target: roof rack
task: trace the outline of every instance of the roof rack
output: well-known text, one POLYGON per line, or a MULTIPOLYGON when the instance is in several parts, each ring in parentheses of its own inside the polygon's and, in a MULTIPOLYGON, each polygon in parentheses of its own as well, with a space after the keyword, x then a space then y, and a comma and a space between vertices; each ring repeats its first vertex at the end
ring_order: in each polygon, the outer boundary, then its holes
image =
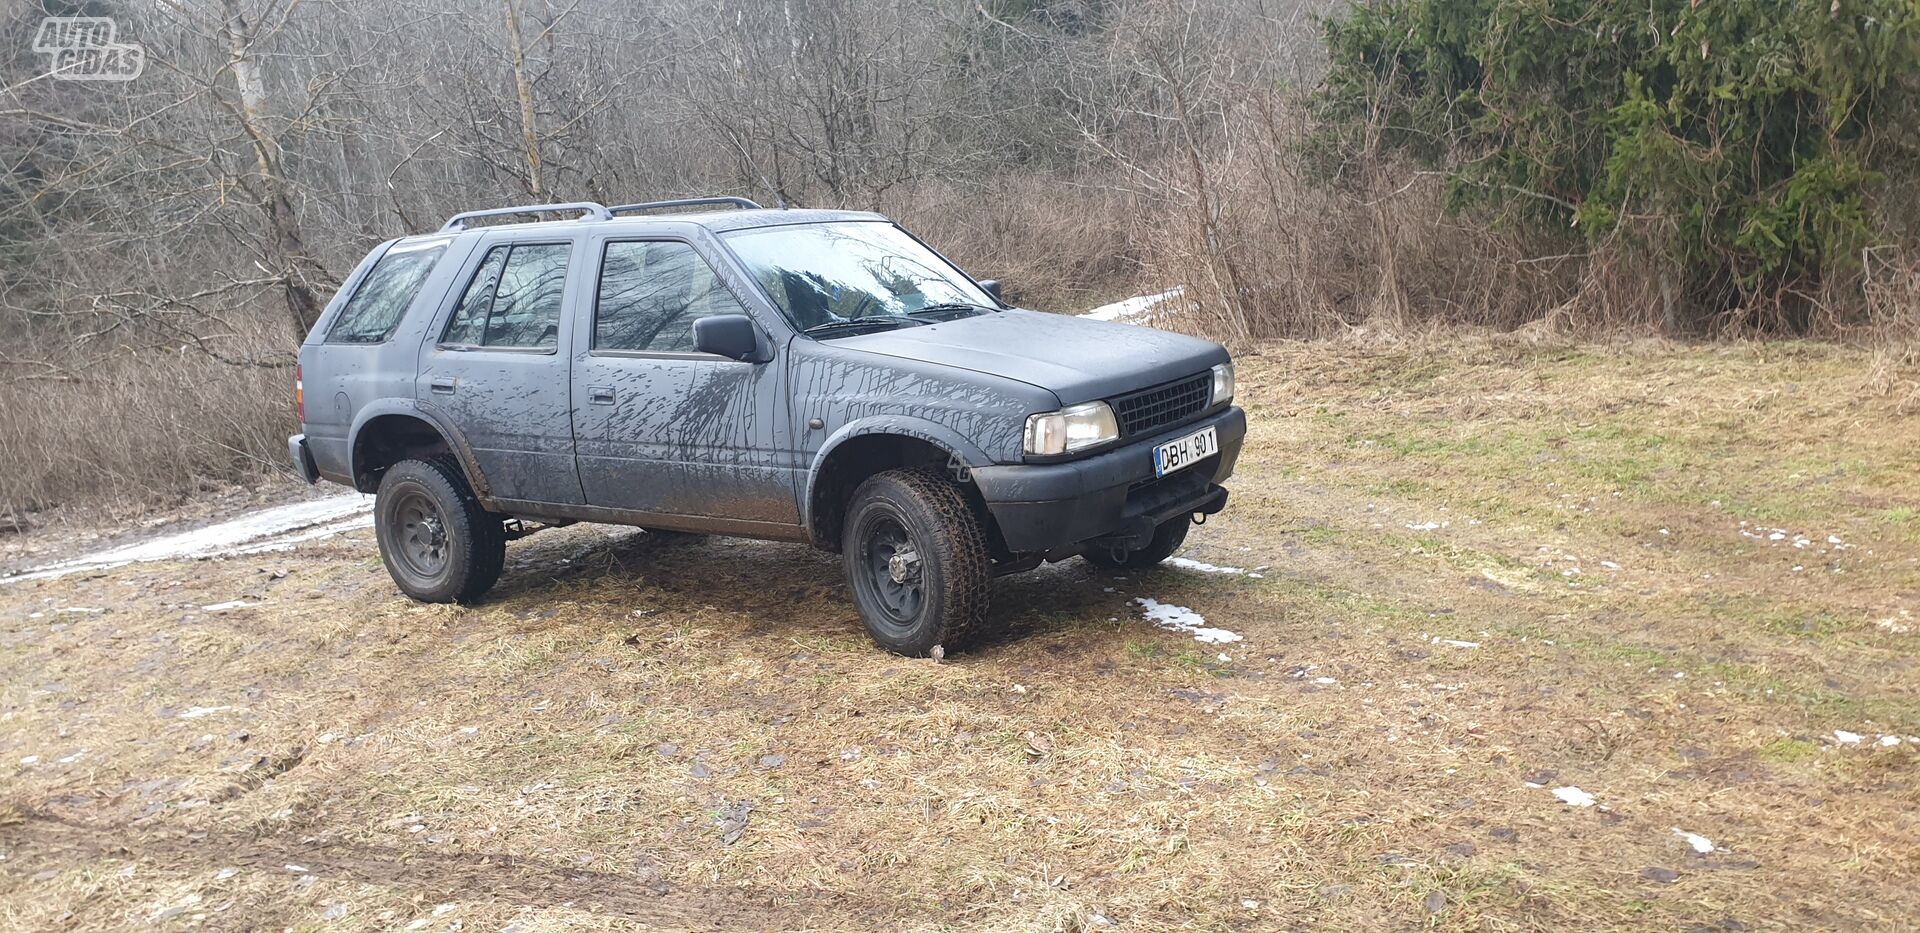
POLYGON ((607 209, 610 214, 615 214, 672 208, 712 205, 729 205, 743 209, 762 209, 762 205, 744 197, 720 196, 677 199, 638 203, 618 206, 607 209))
POLYGON ((479 210, 459 213, 448 220, 441 228, 441 232, 457 232, 466 229, 466 221, 478 218, 556 212, 583 212, 581 219, 606 220, 611 219, 612 214, 607 207, 595 202, 571 202, 479 210))

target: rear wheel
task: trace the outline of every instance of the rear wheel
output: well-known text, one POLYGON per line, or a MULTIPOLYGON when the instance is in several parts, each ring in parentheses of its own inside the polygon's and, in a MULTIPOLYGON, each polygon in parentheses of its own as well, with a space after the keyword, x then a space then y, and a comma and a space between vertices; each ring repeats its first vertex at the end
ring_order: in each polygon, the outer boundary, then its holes
POLYGON ((842 555, 856 607, 877 645, 907 656, 925 656, 938 646, 945 650, 962 647, 984 627, 991 576, 990 556, 982 523, 956 487, 939 474, 923 470, 897 470, 880 473, 866 481, 854 492, 843 528, 842 555))
POLYGON ((1116 552, 1109 549, 1091 549, 1082 556, 1090 563, 1106 569, 1140 569, 1158 564, 1169 558, 1184 542, 1190 526, 1190 516, 1182 515, 1158 525, 1149 543, 1141 548, 1116 552))
POLYGON ((442 458, 431 460, 404 460, 389 468, 381 479, 375 507, 376 532, 382 559, 395 583, 408 597, 427 602, 469 602, 481 596, 497 581, 503 567, 506 535, 500 518, 482 509, 455 462, 442 458))

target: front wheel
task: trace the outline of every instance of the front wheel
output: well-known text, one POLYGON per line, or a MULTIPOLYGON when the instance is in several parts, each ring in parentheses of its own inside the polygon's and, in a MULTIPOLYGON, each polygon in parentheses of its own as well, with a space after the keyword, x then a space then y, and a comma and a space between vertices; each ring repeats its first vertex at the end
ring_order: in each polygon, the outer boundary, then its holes
POLYGON ((1158 525, 1151 539, 1144 547, 1116 552, 1110 549, 1090 549, 1082 555, 1088 562, 1106 569, 1139 569, 1159 564, 1169 557, 1184 543, 1190 524, 1190 516, 1182 515, 1158 525))
POLYGON ((992 570, 983 524, 956 487, 934 471, 896 470, 879 473, 865 482, 854 492, 843 527, 842 554, 856 606, 875 643, 893 652, 914 657, 926 656, 936 647, 959 648, 984 627, 992 570))
POLYGON ((382 559, 395 583, 408 597, 427 602, 469 602, 479 597, 497 581, 504 563, 505 532, 500 518, 483 510, 455 462, 442 458, 431 460, 405 460, 387 469, 378 489, 375 508, 376 534, 382 559))

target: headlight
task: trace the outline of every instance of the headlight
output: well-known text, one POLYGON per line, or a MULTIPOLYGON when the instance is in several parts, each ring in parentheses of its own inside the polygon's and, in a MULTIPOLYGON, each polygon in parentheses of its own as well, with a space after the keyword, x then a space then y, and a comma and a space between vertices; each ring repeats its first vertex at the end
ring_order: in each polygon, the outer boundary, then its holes
POLYGON ((1213 377, 1211 403, 1217 404, 1229 401, 1233 398, 1235 390, 1235 372, 1233 363, 1229 362, 1212 366, 1212 373, 1213 377))
POLYGON ((1058 455, 1071 453, 1111 441, 1119 436, 1117 423, 1111 408, 1104 401, 1094 401, 1054 412, 1031 415, 1026 422, 1024 448, 1026 453, 1034 455, 1058 455))

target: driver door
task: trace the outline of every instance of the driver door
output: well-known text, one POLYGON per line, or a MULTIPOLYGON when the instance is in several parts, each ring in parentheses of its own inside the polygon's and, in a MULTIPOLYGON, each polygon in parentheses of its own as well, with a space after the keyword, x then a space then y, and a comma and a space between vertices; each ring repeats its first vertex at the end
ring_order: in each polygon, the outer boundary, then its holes
POLYGON ((693 350, 693 321, 711 315, 749 313, 692 243, 680 239, 610 239, 597 242, 594 302, 582 324, 573 367, 573 408, 579 470, 588 505, 654 514, 791 526, 798 522, 784 361, 747 363, 693 350))

